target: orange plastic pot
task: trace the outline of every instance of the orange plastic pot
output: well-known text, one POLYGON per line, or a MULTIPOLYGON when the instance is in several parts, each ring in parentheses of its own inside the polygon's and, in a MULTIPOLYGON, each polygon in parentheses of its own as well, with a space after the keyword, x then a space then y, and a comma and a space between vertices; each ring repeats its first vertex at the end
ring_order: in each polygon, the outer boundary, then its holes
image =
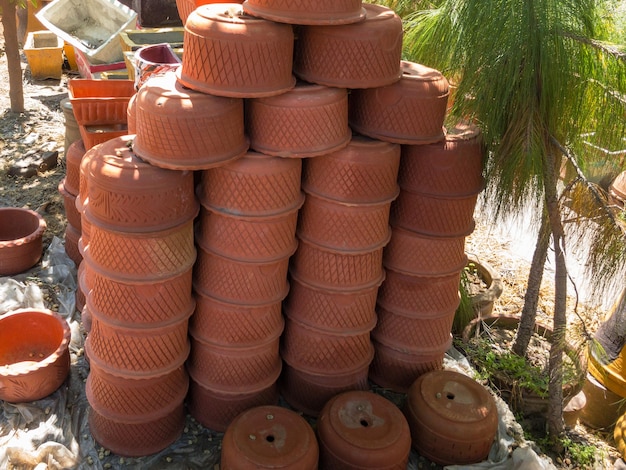
MULTIPOLYGON (((68 83, 68 93, 75 117, 77 123, 82 126, 108 124, 127 124, 127 109, 130 98, 135 94, 134 81, 127 80, 83 79, 70 79, 68 83)), ((86 142, 84 147, 89 148, 86 142)))

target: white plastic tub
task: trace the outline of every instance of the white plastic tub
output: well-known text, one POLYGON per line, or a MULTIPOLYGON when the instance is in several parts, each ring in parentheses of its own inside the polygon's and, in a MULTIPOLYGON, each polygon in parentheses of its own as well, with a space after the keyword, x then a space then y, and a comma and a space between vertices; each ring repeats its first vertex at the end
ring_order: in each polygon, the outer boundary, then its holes
POLYGON ((120 32, 126 29, 132 29, 136 27, 137 13, 117 0, 54 0, 35 15, 45 27, 88 56, 92 63, 97 64, 119 62, 124 60, 122 51, 118 36, 120 32))

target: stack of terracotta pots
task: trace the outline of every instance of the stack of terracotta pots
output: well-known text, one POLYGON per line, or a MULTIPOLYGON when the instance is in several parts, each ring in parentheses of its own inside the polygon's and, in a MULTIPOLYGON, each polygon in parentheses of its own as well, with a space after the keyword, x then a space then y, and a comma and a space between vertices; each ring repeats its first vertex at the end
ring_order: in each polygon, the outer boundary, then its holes
POLYGON ((282 381, 282 392, 287 401, 298 409, 316 416, 328 400, 339 392, 368 388, 368 370, 374 354, 370 333, 376 323, 375 303, 378 289, 383 279, 382 259, 383 249, 390 237, 389 214, 391 203, 398 193, 397 176, 400 158, 400 146, 356 135, 345 149, 304 161, 303 186, 306 196, 298 227, 299 246, 291 262, 291 288, 284 307, 286 326, 282 344, 282 356, 285 363, 282 381))
POLYGON ((379 292, 377 312, 378 324, 373 334, 377 347, 377 354, 369 376, 378 384, 404 393, 421 374, 441 368, 445 352, 451 344, 451 330, 460 297, 458 291, 461 271, 468 264, 464 249, 465 238, 474 228, 473 214, 477 196, 483 186, 482 167, 484 153, 478 129, 470 126, 461 125, 449 130, 444 141, 423 145, 403 145, 399 179, 401 191, 391 210, 392 238, 386 250, 384 260, 387 276, 379 292))
POLYGON ((83 249, 83 271, 88 289, 85 308, 91 318, 91 328, 84 347, 91 367, 85 390, 91 407, 89 419, 90 429, 97 442, 116 453, 125 456, 140 456, 154 453, 166 447, 178 438, 184 426, 184 401, 188 386, 188 377, 183 365, 189 354, 188 320, 194 309, 192 293, 192 269, 196 254, 193 241, 193 220, 199 210, 194 198, 193 172, 165 170, 145 163, 129 149, 133 136, 123 136, 94 147, 85 159, 86 195, 83 199, 83 217, 89 224, 88 240, 83 249))
POLYGON ((66 163, 66 176, 59 184, 58 189, 63 198, 67 224, 65 232, 65 250, 68 256, 73 260, 77 267, 81 264, 82 258, 78 244, 81 233, 81 215, 76 206, 76 200, 79 194, 80 188, 80 164, 86 151, 82 140, 77 140, 68 147, 65 157, 66 163))

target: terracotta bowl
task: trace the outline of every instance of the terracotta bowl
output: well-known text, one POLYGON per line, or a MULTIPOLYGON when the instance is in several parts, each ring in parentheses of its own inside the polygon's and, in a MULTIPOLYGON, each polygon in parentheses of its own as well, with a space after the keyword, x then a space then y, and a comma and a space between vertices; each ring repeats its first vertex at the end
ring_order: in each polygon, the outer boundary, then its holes
POLYGON ((0 399, 14 403, 34 401, 43 398, 57 390, 69 374, 70 366, 69 346, 71 333, 67 322, 57 313, 43 309, 20 309, 0 316, 0 399))
POLYGON ((244 11, 251 15, 265 18, 273 21, 293 24, 310 25, 336 25, 360 22, 365 18, 365 10, 361 5, 361 0, 307 0, 296 2, 288 0, 246 0, 243 5, 244 11))
POLYGON ((42 256, 42 239, 46 227, 46 223, 42 216, 33 210, 11 207, 0 208, 0 276, 17 274, 27 270, 35 265, 42 256))

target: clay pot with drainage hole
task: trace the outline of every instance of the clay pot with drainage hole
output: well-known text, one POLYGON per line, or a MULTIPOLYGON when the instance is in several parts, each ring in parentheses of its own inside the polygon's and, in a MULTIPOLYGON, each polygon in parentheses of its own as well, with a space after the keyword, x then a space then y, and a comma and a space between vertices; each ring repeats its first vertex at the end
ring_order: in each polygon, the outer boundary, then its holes
POLYGON ((240 470, 257 469, 313 470, 318 468, 319 449, 316 437, 312 428, 306 420, 293 411, 277 406, 261 406, 252 408, 238 415, 228 427, 223 437, 220 467, 225 470, 234 469, 240 470))
POLYGON ((325 25, 303 26, 298 29, 298 39, 295 45, 293 72, 302 80, 331 87, 355 89, 379 87, 392 84, 400 79, 402 73, 400 69, 402 42, 402 22, 399 16, 391 9, 383 6, 371 4, 362 4, 366 14, 364 20, 356 23, 341 25, 325 25))
POLYGON ((241 98, 251 98, 278 95, 295 87, 295 78, 292 74, 294 35, 291 25, 277 23, 245 14, 240 4, 227 4, 201 5, 189 15, 185 24, 184 45, 184 53, 181 67, 177 71, 179 81, 186 87, 205 93, 214 95, 241 98))
POLYGON ((43 235, 46 229, 46 223, 43 217, 37 212, 27 209, 12 207, 0 208, 0 276, 17 274, 25 271, 36 265, 42 256, 43 242, 43 235))
POLYGON ((143 159, 155 166, 178 170, 198 170, 211 168, 242 157, 248 149, 249 144, 244 132, 244 121, 243 100, 216 96, 191 90, 182 86, 177 80, 173 71, 160 76, 156 76, 148 80, 145 86, 139 89, 135 102, 136 110, 136 137, 133 143, 133 151, 143 159))
POLYGON ((243 5, 245 12, 251 15, 268 19, 274 21, 292 24, 329 25, 349 24, 362 21, 365 17, 365 11, 362 7, 362 0, 308 0, 297 2, 292 2, 288 0, 246 0, 243 5))
POLYGON ((411 446, 411 436, 407 421, 400 410, 392 402, 381 396, 368 391, 351 391, 337 395, 326 404, 317 423, 317 432, 320 448, 320 468, 338 468, 359 470, 368 469, 406 469, 411 446))
POLYGON ((350 125, 357 132, 380 140, 402 144, 425 144, 443 140, 445 136, 443 125, 447 110, 447 103, 449 92, 449 84, 439 71, 412 62, 402 61, 400 65, 402 73, 401 78, 393 84, 362 90, 354 90, 350 96, 350 125))
POLYGON ((294 158, 313 157, 330 153, 345 147, 351 139, 351 131, 348 125, 348 95, 346 89, 326 87, 299 81, 293 89, 278 96, 248 100, 246 104, 246 129, 250 138, 250 146, 257 151, 271 155, 294 158))
POLYGON ((404 412, 411 430, 412 444, 419 454, 441 465, 468 465, 480 462, 487 458, 498 428, 498 415, 495 400, 487 389, 473 379, 456 371, 442 370, 427 373, 418 378, 411 386, 407 394, 404 412))

